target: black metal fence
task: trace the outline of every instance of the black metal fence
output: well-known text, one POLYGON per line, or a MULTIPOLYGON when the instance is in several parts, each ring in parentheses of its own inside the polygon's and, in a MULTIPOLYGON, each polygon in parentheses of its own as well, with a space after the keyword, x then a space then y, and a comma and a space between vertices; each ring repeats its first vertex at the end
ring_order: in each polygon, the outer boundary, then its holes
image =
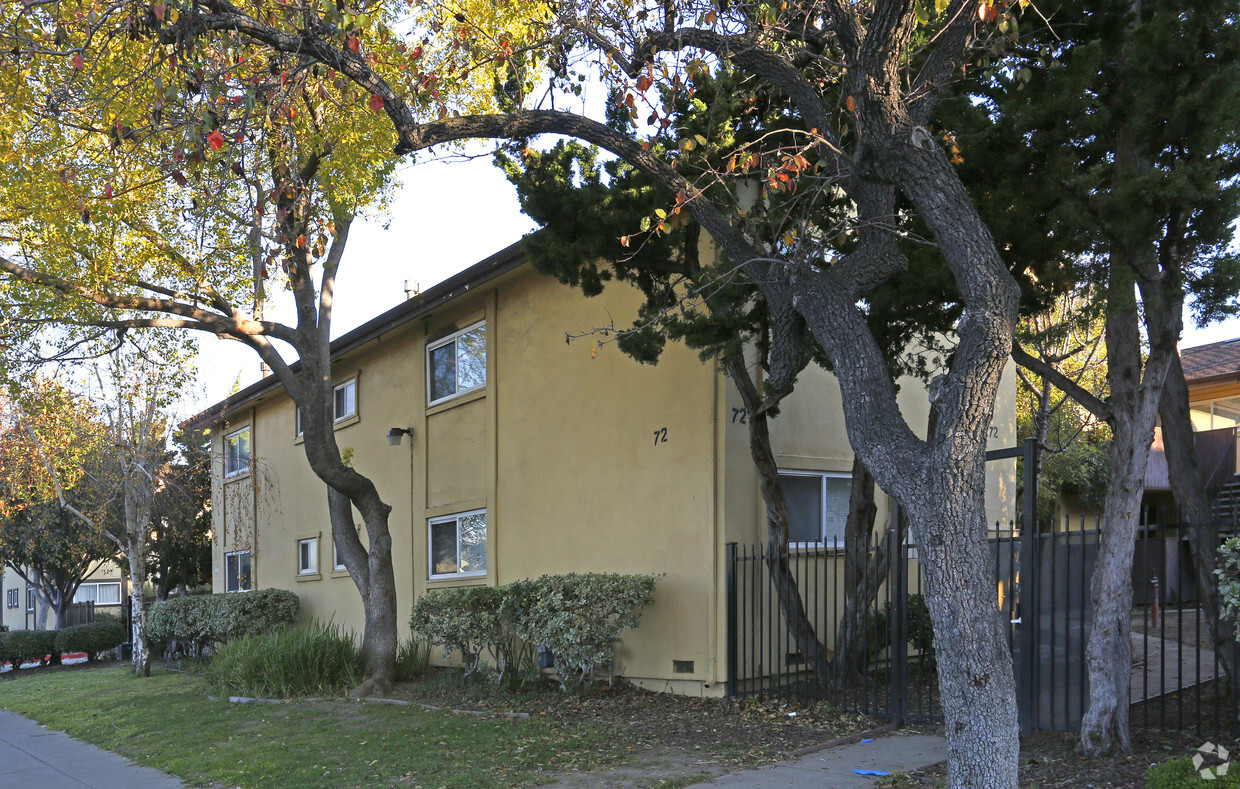
MULTIPOLYGON (((893 529, 865 546, 812 543, 772 552, 764 546, 728 545, 728 688, 731 695, 764 694, 810 703, 826 701, 838 707, 896 721, 937 719, 941 716, 932 641, 916 546, 893 529), (789 581, 794 584, 795 602, 780 591, 789 581), (868 581, 857 567, 868 568, 868 581)), ((1077 730, 1089 700, 1086 651, 1093 613, 1089 586, 1101 536, 1101 523, 1078 515, 1055 518, 1049 531, 1022 534, 1018 523, 996 524, 989 534, 998 612, 1007 628, 1017 680, 1022 729, 1077 730)), ((1240 735, 1240 698, 1225 669, 1236 664, 1236 643, 1215 644, 1196 590, 1186 537, 1179 527, 1145 526, 1138 533, 1133 569, 1134 605, 1132 610, 1131 721, 1133 729, 1195 731, 1205 736, 1240 735)))

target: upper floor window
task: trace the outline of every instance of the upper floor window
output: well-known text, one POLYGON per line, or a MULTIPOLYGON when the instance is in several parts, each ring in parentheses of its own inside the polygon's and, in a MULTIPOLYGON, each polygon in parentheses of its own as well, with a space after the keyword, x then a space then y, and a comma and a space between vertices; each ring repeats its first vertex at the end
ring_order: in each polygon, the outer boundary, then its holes
POLYGON ((26 612, 32 612, 35 610, 35 602, 36 598, 34 589, 32 587, 27 589, 26 600, 26 612))
POLYGON ((338 571, 347 570, 344 560, 335 537, 333 536, 332 544, 333 546, 333 570, 338 571))
POLYGON ((779 476, 786 497, 788 510, 789 543, 821 543, 827 547, 843 548, 851 488, 851 477, 847 474, 835 474, 801 471, 780 471, 779 476))
POLYGON ((252 589, 252 563, 251 554, 249 550, 229 553, 225 553, 225 592, 233 592, 248 591, 252 589))
POLYGON ((428 345, 427 357, 428 379, 428 406, 464 393, 482 388, 486 383, 486 331, 485 322, 480 322, 428 345))
POLYGON ((241 473, 249 469, 251 457, 251 430, 248 426, 228 434, 225 439, 224 454, 224 465, 225 477, 241 473))
POLYGON ((357 382, 355 378, 349 380, 334 387, 334 421, 339 422, 357 415, 357 382))

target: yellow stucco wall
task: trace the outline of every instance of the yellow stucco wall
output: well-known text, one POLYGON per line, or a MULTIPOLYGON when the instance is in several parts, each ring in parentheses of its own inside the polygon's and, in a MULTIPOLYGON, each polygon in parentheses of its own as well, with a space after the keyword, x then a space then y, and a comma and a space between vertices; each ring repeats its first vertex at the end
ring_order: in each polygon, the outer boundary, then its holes
MULTIPOLYGON (((566 345, 565 336, 630 321, 640 300, 636 292, 617 285, 593 300, 522 265, 363 345, 335 363, 336 381, 357 377, 358 417, 337 428, 337 441, 393 508, 390 516, 400 633, 405 638, 413 599, 429 588, 466 584, 499 584, 547 573, 590 571, 661 574, 654 598, 637 630, 625 633, 617 645, 616 666, 623 675, 649 687, 715 695, 724 691, 724 543, 761 541, 761 504, 747 446, 747 427, 733 418, 740 399, 724 375, 679 344, 669 344, 657 366, 637 364, 607 341, 592 354, 590 337, 566 345), (426 343, 484 320, 487 333, 487 382, 485 388, 427 408, 426 343), (427 518, 485 509, 488 541, 486 575, 468 578, 430 579, 427 518), (389 446, 385 436, 391 427, 412 427, 400 446, 389 446), (673 671, 673 660, 693 663, 689 673, 673 671)), ((325 487, 312 474, 296 436, 293 404, 278 390, 227 415, 227 426, 216 427, 214 591, 224 591, 224 553, 250 547, 256 588, 282 587, 298 593, 305 618, 329 619, 360 632, 362 606, 348 573, 332 571, 325 487), (224 435, 250 424, 255 460, 251 473, 222 480, 224 435), (319 538, 319 574, 297 574, 297 540, 319 538)), ((852 464, 833 377, 816 368, 806 372, 772 428, 780 464, 792 468, 848 472, 852 464)), ((924 425, 924 388, 909 382, 901 396, 912 423, 924 425)))

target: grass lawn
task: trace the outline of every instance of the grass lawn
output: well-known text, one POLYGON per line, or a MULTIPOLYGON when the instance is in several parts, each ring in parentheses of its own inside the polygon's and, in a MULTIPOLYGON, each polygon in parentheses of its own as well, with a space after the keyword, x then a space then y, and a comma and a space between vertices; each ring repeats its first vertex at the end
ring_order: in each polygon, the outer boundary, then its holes
POLYGON ((533 716, 527 720, 426 710, 414 705, 396 706, 340 700, 270 704, 240 704, 207 700, 207 687, 201 677, 156 669, 147 680, 130 679, 126 666, 46 672, 31 671, 0 680, 0 706, 146 765, 180 776, 191 784, 251 787, 327 787, 372 786, 485 788, 534 785, 551 779, 551 774, 616 764, 625 757, 624 737, 608 726, 580 721, 569 723, 533 716))

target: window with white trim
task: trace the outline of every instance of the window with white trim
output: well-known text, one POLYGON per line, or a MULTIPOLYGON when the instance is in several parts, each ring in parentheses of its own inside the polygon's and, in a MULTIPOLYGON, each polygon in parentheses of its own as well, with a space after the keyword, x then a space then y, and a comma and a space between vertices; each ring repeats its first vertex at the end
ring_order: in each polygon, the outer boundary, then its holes
POLYGON ((851 476, 846 473, 828 473, 808 471, 780 471, 779 475, 788 506, 789 544, 821 543, 828 547, 843 547, 851 487, 851 476))
POLYGON ((8 608, 18 608, 20 604, 20 595, 18 589, 11 589, 6 591, 6 603, 8 608))
POLYGON ((252 587, 252 564, 251 551, 230 552, 225 554, 225 592, 237 592, 250 591, 252 587))
POLYGON ((228 434, 225 439, 224 448, 224 469, 226 477, 243 473, 249 470, 251 458, 251 430, 248 426, 228 434))
POLYGON ((428 404, 433 405, 459 395, 482 388, 486 383, 486 322, 480 322, 428 345, 427 352, 428 404))
POLYGON ((298 539, 298 575, 311 575, 318 574, 318 538, 298 539))
POLYGON ((35 609, 35 601, 36 599, 34 587, 28 587, 26 593, 26 612, 33 612, 35 609))
POLYGON ((97 605, 119 605, 121 601, 121 582, 101 582, 99 583, 82 583, 73 597, 73 603, 93 602, 97 605))
POLYGON ((302 423, 302 412, 300 406, 295 406, 295 436, 299 438, 303 436, 304 429, 302 423))
POLYGON ((431 578, 442 578, 485 575, 487 566, 487 533, 486 510, 476 510, 442 517, 428 519, 429 573, 431 578))
POLYGON ((333 392, 333 407, 334 421, 338 422, 348 419, 357 415, 357 382, 355 378, 335 386, 333 392))

